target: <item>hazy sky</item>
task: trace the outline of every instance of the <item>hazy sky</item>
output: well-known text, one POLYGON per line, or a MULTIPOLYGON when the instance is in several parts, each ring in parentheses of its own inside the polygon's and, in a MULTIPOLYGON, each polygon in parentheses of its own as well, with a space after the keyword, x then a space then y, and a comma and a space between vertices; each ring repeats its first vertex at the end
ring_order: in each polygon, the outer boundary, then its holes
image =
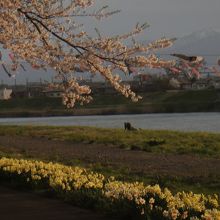
POLYGON ((105 21, 103 30, 109 33, 118 33, 128 31, 138 22, 142 23, 147 21, 150 25, 150 27, 147 32, 147 36, 151 38, 160 37, 164 35, 168 37, 171 36, 176 36, 178 37, 183 35, 188 34, 194 31, 210 28, 220 29, 220 0, 98 0, 98 5, 105 5, 106 3, 113 9, 122 9, 121 13, 105 21))

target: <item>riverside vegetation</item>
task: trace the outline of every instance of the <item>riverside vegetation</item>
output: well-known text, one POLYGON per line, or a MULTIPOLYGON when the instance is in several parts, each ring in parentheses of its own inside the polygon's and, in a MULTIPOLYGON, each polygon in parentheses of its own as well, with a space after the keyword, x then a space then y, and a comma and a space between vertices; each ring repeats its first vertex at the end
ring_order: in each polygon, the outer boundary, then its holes
POLYGON ((112 129, 85 127, 78 127, 66 126, 61 127, 51 126, 0 126, 0 135, 20 136, 33 137, 42 137, 55 140, 70 141, 70 142, 81 143, 114 145, 124 149, 135 150, 142 150, 148 152, 157 153, 162 154, 162 153, 185 154, 191 154, 201 156, 208 156, 220 158, 220 137, 218 133, 198 132, 183 132, 177 131, 155 130, 140 130, 132 132, 126 132, 122 129, 112 129))
MULTIPOLYGON (((133 173, 118 166, 109 167, 104 164, 93 164, 88 166, 88 162, 82 160, 67 159, 62 155, 56 158, 50 156, 56 153, 52 151, 46 151, 46 145, 38 150, 36 146, 33 151, 43 151, 41 155, 32 154, 23 148, 17 154, 13 145, 13 151, 1 144, 0 149, 0 183, 5 184, 12 183, 16 186, 49 192, 55 195, 71 202, 76 205, 92 208, 114 215, 119 214, 121 218, 132 219, 208 219, 220 220, 219 205, 219 192, 220 183, 218 174, 201 179, 200 185, 196 184, 193 179, 187 180, 180 176, 174 177, 169 176, 152 178, 146 174, 140 173, 133 173), (189 186, 195 184, 193 188, 189 186), (191 192, 192 189, 196 193, 191 192)), ((185 132, 142 130, 130 132, 126 132, 122 129, 109 129, 85 127, 25 126, 0 126, 0 136, 16 139, 16 137, 25 137, 31 139, 45 139, 49 141, 59 141, 64 143, 63 148, 65 152, 65 143, 74 143, 79 146, 83 143, 90 146, 92 151, 94 145, 102 144, 111 150, 112 146, 119 148, 125 149, 124 153, 130 151, 134 153, 142 151, 155 155, 187 155, 196 155, 200 158, 220 158, 220 139, 219 134, 200 132, 185 132)))
POLYGON ((176 91, 170 92, 163 91, 140 93, 140 95, 144 98, 137 103, 133 103, 129 100, 118 94, 114 95, 114 102, 112 99, 112 95, 106 94, 93 95, 93 102, 83 106, 78 105, 73 109, 66 109, 61 102, 61 98, 48 98, 44 97, 34 98, 14 98, 10 100, 0 101, 0 116, 2 117, 6 116, 10 117, 21 116, 28 116, 73 115, 91 115, 114 114, 118 114, 127 113, 131 114, 136 113, 146 113, 191 112, 211 112, 220 110, 220 94, 218 90, 211 89, 209 90, 183 91, 176 91))
POLYGON ((70 167, 58 164, 50 163, 46 163, 39 161, 24 160, 0 158, 0 175, 1 179, 17 182, 23 186, 31 186, 35 188, 44 188, 51 190, 67 200, 71 201, 75 204, 86 207, 93 208, 121 215, 127 219, 169 219, 173 220, 182 219, 193 219, 216 220, 220 220, 219 201, 217 194, 212 196, 208 195, 180 192, 173 194, 166 188, 162 190, 159 185, 151 186, 146 186, 141 182, 130 183, 118 181, 113 177, 106 179, 102 174, 94 173, 82 168, 76 167, 70 167))

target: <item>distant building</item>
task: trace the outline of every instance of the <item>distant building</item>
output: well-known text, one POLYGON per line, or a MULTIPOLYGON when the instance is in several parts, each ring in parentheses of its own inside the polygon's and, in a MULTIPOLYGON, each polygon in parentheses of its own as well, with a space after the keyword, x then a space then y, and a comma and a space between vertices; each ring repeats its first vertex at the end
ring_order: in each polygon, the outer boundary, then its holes
POLYGON ((13 90, 12 94, 12 98, 29 98, 31 97, 30 93, 27 89, 26 86, 22 85, 15 85, 17 86, 13 86, 12 89, 13 90))
POLYGON ((62 97, 63 91, 61 90, 49 90, 47 91, 43 91, 44 96, 52 98, 57 98, 62 97))
POLYGON ((13 91, 12 96, 12 98, 31 98, 30 92, 26 90, 15 90, 17 91, 13 91))
POLYGON ((40 82, 30 82, 25 86, 27 87, 27 91, 29 92, 30 97, 39 97, 43 96, 43 92, 45 89, 47 85, 40 82))
POLYGON ((216 89, 220 89, 220 78, 219 77, 210 81, 210 87, 216 89))
POLYGON ((0 89, 0 100, 7 100, 11 98, 12 90, 13 89, 9 89, 3 88, 5 89, 0 89))

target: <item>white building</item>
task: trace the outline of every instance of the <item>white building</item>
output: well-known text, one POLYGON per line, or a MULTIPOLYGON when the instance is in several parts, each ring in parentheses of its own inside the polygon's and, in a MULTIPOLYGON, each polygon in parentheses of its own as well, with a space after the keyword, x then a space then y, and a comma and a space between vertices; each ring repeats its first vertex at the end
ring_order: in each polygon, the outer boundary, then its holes
POLYGON ((5 89, 0 89, 0 100, 7 100, 11 98, 12 91, 13 90, 9 89, 3 88, 5 89))

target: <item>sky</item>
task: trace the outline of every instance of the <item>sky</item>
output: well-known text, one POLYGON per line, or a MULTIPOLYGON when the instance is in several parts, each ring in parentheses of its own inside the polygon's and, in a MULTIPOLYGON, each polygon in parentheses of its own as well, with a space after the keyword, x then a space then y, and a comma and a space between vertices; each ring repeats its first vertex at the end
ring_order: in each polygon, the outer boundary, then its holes
POLYGON ((110 8, 115 9, 121 9, 121 13, 118 14, 98 24, 105 33, 110 34, 121 33, 126 32, 130 30, 135 26, 137 22, 143 23, 148 22, 150 26, 142 38, 148 38, 152 39, 165 36, 168 37, 180 37, 191 33, 192 32, 209 28, 220 29, 220 0, 97 0, 97 6, 104 5, 108 4, 110 8))

